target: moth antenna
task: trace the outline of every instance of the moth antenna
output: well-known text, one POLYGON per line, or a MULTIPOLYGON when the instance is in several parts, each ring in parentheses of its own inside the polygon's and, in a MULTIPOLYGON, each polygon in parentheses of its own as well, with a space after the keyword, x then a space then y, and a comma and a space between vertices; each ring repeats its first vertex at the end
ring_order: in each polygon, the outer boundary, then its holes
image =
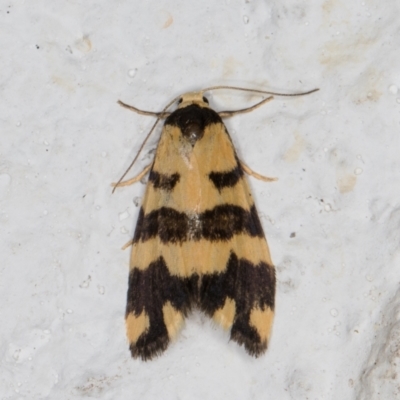
POLYGON ((307 95, 315 92, 319 90, 319 88, 314 89, 306 92, 287 94, 283 93, 272 92, 268 91, 264 91, 256 89, 245 88, 230 86, 213 86, 202 90, 202 92, 211 91, 211 90, 228 89, 242 91, 257 93, 281 96, 298 96, 307 95))
POLYGON ((172 113, 168 112, 165 113, 161 112, 154 112, 150 111, 142 110, 131 105, 129 105, 119 100, 116 102, 123 107, 142 115, 146 115, 153 116, 161 118, 165 118, 169 116, 172 113))
POLYGON ((246 108, 237 110, 232 110, 234 111, 229 110, 218 112, 218 113, 221 118, 225 118, 236 115, 237 114, 249 112, 253 111, 253 110, 258 108, 264 104, 272 100, 274 96, 270 96, 255 104, 255 105, 246 108))
MULTIPOLYGON (((114 193, 119 184, 124 178, 133 166, 140 154, 148 140, 151 134, 154 130, 161 118, 166 114, 166 110, 175 102, 177 101, 180 96, 178 96, 175 98, 167 104, 161 112, 162 113, 157 113, 158 115, 156 120, 151 129, 144 140, 132 162, 115 185, 112 191, 112 193, 114 193)), ((118 103, 124 106, 125 106, 125 104, 119 101, 118 102, 118 103)), ((134 111, 139 110, 133 107, 131 107, 134 111)), ((143 112, 146 113, 148 112, 143 112)))

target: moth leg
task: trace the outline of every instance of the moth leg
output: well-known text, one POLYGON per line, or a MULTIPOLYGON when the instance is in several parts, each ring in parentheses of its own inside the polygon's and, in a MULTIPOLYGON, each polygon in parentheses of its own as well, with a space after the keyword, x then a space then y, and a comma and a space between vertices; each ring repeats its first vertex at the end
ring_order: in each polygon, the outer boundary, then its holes
POLYGON ((267 177, 257 173, 257 172, 254 171, 244 163, 241 160, 240 163, 242 168, 247 174, 252 176, 257 179, 260 180, 267 182, 277 181, 278 179, 279 178, 271 177, 267 177))
POLYGON ((124 250, 128 248, 133 245, 134 240, 132 239, 130 240, 122 246, 121 250, 124 250))
POLYGON ((115 188, 117 187, 128 186, 133 184, 141 180, 150 170, 152 166, 152 164, 150 164, 144 168, 142 172, 141 172, 136 176, 128 180, 117 183, 112 183, 111 186, 115 188))

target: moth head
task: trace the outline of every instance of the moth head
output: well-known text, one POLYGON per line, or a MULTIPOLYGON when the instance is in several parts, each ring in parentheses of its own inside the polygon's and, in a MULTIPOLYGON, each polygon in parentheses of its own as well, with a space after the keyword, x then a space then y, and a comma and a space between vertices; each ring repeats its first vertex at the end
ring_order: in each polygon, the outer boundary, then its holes
POLYGON ((201 107, 209 107, 209 103, 207 98, 203 95, 203 92, 192 92, 182 95, 178 102, 178 108, 183 108, 188 106, 192 104, 195 104, 201 107))

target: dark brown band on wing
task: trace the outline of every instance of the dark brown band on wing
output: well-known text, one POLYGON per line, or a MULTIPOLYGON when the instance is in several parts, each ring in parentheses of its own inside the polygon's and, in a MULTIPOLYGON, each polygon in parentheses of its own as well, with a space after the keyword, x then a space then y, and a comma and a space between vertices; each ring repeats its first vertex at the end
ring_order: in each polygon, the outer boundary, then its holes
POLYGON ((241 234, 247 234, 252 237, 256 236, 260 237, 264 236, 262 227, 254 204, 248 211, 239 206, 226 204, 217 206, 202 213, 189 215, 178 211, 172 208, 164 207, 145 215, 142 207, 140 211, 133 241, 135 243, 139 241, 145 241, 158 236, 163 243, 172 243, 181 242, 189 240, 197 240, 204 239, 212 241, 219 241, 230 240, 234 235, 241 234))
POLYGON ((181 176, 177 173, 171 174, 173 175, 162 174, 153 170, 150 172, 149 181, 154 185, 152 186, 156 189, 160 189, 168 191, 171 191, 179 181, 180 177, 181 176))
POLYGON ((209 178, 213 183, 214 185, 219 191, 227 187, 231 187, 235 186, 244 174, 243 170, 239 163, 238 163, 236 167, 230 171, 226 172, 212 172, 209 174, 209 178))

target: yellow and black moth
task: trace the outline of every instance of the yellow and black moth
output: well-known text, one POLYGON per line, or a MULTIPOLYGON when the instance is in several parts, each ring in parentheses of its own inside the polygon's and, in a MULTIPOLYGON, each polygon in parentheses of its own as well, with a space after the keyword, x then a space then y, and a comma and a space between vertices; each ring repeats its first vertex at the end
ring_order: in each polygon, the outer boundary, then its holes
POLYGON ((160 113, 143 111, 119 102, 123 106, 139 113, 156 116, 165 120, 153 162, 135 178, 122 182, 123 176, 113 187, 128 185, 138 181, 149 172, 149 178, 133 239, 130 266, 126 313, 126 328, 132 356, 147 360, 162 353, 179 331, 187 314, 193 307, 197 307, 223 327, 230 331, 230 339, 245 347, 249 354, 257 357, 266 351, 269 340, 274 315, 275 295, 275 271, 263 230, 245 175, 247 173, 265 181, 275 180, 257 174, 239 160, 231 139, 222 119, 240 112, 248 112, 273 98, 269 97, 254 106, 242 110, 217 112, 210 108, 203 91, 181 95, 176 111, 170 112, 166 111, 172 102, 160 113))

